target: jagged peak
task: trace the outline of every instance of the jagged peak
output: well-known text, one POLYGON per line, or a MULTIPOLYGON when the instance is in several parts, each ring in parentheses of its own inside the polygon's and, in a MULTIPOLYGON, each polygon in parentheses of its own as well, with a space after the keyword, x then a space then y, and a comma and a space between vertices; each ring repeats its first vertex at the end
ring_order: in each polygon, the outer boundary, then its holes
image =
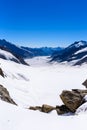
POLYGON ((87 41, 79 40, 81 41, 76 41, 67 48, 71 48, 74 47, 78 48, 82 46, 86 46, 87 45, 87 41))

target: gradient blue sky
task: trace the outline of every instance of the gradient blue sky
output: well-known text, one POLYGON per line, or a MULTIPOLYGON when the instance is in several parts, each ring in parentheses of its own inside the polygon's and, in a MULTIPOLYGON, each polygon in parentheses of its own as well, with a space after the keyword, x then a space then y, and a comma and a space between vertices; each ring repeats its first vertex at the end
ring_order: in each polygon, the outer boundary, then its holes
POLYGON ((5 39, 19 45, 30 46, 34 47, 45 46, 66 46, 77 40, 87 40, 87 0, 0 0, 0 39, 5 39))

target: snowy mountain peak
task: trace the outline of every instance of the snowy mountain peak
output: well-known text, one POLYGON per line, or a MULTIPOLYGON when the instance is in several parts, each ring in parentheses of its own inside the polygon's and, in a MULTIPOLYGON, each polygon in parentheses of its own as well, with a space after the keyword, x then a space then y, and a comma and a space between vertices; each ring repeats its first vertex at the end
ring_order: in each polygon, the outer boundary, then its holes
POLYGON ((66 48, 62 51, 59 52, 52 56, 52 60, 50 61, 55 61, 63 63, 69 63, 73 65, 80 65, 84 63, 87 63, 87 41, 79 41, 75 42, 66 48))
POLYGON ((82 41, 77 41, 70 45, 68 48, 76 47, 77 48, 84 46, 87 46, 87 41, 84 41, 80 40, 82 41))

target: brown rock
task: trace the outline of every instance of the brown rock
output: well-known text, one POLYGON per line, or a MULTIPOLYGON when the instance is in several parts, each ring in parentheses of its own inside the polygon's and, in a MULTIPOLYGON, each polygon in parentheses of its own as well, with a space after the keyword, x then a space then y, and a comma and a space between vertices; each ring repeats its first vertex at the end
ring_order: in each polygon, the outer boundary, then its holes
POLYGON ((1 68, 0 69, 0 74, 3 78, 4 76, 4 74, 1 68))
POLYGON ((42 110, 40 111, 47 113, 48 113, 55 109, 54 107, 46 104, 43 104, 42 106, 42 110))
POLYGON ((5 101, 12 104, 17 105, 10 96, 9 93, 6 88, 1 85, 0 86, 0 96, 1 100, 5 101))
POLYGON ((56 110, 58 115, 65 114, 70 112, 70 109, 64 105, 60 105, 62 106, 56 106, 56 110))
POLYGON ((54 107, 49 105, 43 104, 42 107, 38 106, 33 107, 32 105, 29 109, 32 110, 40 110, 38 111, 48 113, 55 109, 54 107))
POLYGON ((42 109, 42 107, 38 106, 32 107, 34 106, 30 106, 30 108, 28 109, 33 110, 37 110, 41 111, 42 109))
POLYGON ((81 84, 84 85, 87 89, 87 79, 81 84))
POLYGON ((70 112, 75 112, 78 107, 83 103, 83 97, 79 94, 73 91, 69 91, 65 90, 65 92, 64 90, 60 96, 63 102, 66 106, 67 107, 72 111, 70 112))
POLYGON ((79 94, 83 97, 86 95, 87 95, 87 88, 86 90, 76 89, 72 89, 72 91, 79 94))
POLYGON ((36 107, 30 106, 29 109, 32 110, 37 110, 36 107))

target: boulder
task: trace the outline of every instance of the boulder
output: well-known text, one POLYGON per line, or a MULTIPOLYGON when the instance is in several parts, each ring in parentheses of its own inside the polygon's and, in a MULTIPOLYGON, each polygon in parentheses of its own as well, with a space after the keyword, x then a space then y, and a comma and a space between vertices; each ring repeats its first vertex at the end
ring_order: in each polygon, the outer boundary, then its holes
POLYGON ((72 91, 82 96, 83 98, 86 94, 87 96, 87 88, 86 90, 78 89, 72 89, 72 91))
POLYGON ((84 85, 87 89, 87 79, 81 84, 84 85))
POLYGON ((3 78, 4 76, 4 74, 1 68, 0 69, 0 74, 3 78))
POLYGON ((38 106, 33 107, 35 106, 30 106, 29 109, 32 110, 37 110, 41 111, 42 109, 42 107, 38 106))
POLYGON ((42 110, 40 111, 47 113, 48 113, 55 109, 55 107, 45 104, 42 105, 42 110))
POLYGON ((82 96, 78 93, 73 91, 69 91, 65 90, 65 92, 64 90, 60 96, 63 102, 66 106, 67 107, 72 111, 70 112, 75 112, 78 107, 83 103, 83 96, 82 96))
POLYGON ((33 110, 40 110, 38 111, 48 113, 55 109, 55 107, 45 104, 41 105, 43 106, 36 106, 34 107, 32 106, 28 109, 33 110))
POLYGON ((56 110, 58 115, 65 114, 70 112, 70 109, 64 105, 60 105, 62 106, 56 106, 56 110))
POLYGON ((12 104, 17 105, 10 96, 10 95, 7 89, 1 85, 0 86, 0 96, 1 100, 5 101, 12 104))

